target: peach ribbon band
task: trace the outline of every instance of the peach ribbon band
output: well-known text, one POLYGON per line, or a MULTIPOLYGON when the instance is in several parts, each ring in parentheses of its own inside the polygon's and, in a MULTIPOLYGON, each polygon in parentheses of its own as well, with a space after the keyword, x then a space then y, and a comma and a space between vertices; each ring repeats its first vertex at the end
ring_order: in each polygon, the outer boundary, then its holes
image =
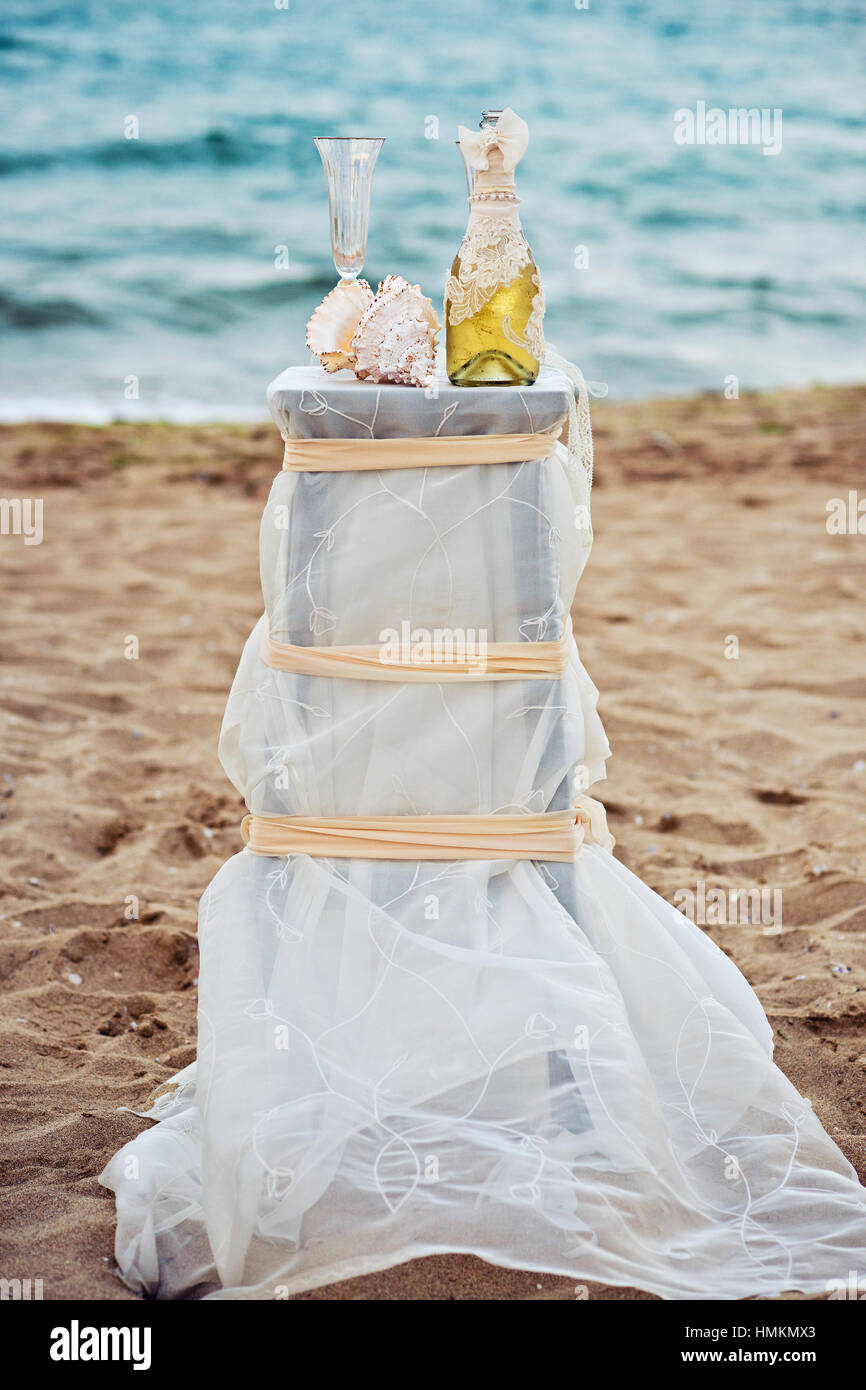
POLYGON ((493 859, 574 861, 586 836, 605 850, 612 851, 615 841, 608 831, 604 806, 589 796, 577 797, 573 811, 551 812, 531 815, 354 817, 350 818, 272 817, 249 814, 242 820, 241 833, 245 845, 253 854, 280 857, 301 853, 314 857, 387 860, 489 860, 493 859))
POLYGON ((285 442, 283 469, 293 471, 356 471, 480 464, 512 463, 547 458, 553 453, 560 432, 558 426, 555 433, 499 435, 440 436, 411 438, 359 439, 338 438, 290 439, 285 442))
POLYGON ((280 642, 266 635, 261 643, 260 656, 264 664, 274 670, 328 678, 348 678, 407 683, 420 682, 437 683, 463 680, 490 681, 525 678, 559 679, 566 671, 572 640, 572 625, 569 617, 562 637, 558 641, 489 643, 468 656, 453 658, 447 653, 440 658, 401 661, 382 659, 382 647, 369 645, 322 647, 301 646, 280 642))

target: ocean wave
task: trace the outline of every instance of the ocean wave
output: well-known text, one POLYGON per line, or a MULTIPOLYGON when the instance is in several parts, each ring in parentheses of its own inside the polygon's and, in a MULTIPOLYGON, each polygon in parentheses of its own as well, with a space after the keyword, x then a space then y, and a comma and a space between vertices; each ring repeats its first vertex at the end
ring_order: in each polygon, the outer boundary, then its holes
POLYGON ((0 325, 13 329, 35 331, 70 325, 97 327, 105 322, 102 316, 81 302, 62 297, 35 299, 24 299, 0 290, 0 325))
MULTIPOLYGON (((310 138, 287 124, 270 138, 252 133, 251 123, 245 122, 241 129, 216 127, 192 136, 170 140, 126 139, 71 145, 58 144, 27 149, 6 148, 0 151, 0 177, 18 176, 44 172, 58 168, 68 169, 120 170, 142 168, 169 170, 180 168, 187 170, 261 165, 278 161, 285 164, 287 147, 292 146, 294 171, 315 166, 318 156, 310 138)), ((273 125, 270 121, 255 123, 263 128, 273 125)))
POLYGON ((34 421, 74 423, 97 426, 118 422, 163 421, 173 424, 190 425, 215 423, 258 424, 269 420, 265 404, 216 402, 165 394, 148 403, 130 403, 119 409, 96 397, 84 395, 33 396, 0 397, 0 424, 18 424, 34 421))

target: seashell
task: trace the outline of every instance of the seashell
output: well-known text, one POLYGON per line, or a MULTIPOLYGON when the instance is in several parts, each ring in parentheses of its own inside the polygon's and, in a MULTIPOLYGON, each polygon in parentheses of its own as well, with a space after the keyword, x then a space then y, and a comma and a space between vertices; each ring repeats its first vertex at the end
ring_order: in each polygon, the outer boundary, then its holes
POLYGON ((364 280, 341 282, 324 298, 307 323, 306 334, 306 346, 318 357, 326 371, 332 372, 354 365, 354 357, 351 350, 352 338, 365 311, 374 299, 370 285, 364 280))
POLYGON ((351 346, 356 377, 377 383, 382 382, 419 386, 427 385, 434 373, 437 340, 440 326, 431 300, 422 294, 419 286, 413 286, 399 276, 389 275, 381 282, 377 293, 364 312, 352 339, 351 346))

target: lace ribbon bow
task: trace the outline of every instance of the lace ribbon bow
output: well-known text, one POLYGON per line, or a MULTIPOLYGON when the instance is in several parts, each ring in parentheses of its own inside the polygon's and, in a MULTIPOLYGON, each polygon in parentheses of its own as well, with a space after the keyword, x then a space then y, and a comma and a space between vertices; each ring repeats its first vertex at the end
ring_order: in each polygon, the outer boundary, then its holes
POLYGON ((496 127, 473 131, 463 126, 458 127, 459 144, 469 164, 476 170, 487 170, 489 166, 488 154, 491 149, 498 149, 502 155, 504 172, 512 173, 526 150, 529 138, 528 125, 509 108, 502 111, 496 127))

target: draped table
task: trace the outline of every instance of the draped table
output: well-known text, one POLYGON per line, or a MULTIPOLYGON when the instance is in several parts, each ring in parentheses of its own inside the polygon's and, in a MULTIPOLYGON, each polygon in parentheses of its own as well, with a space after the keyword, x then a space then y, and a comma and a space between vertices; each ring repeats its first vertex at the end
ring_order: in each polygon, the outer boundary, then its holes
POLYGON ((573 820, 573 802, 603 775, 609 748, 596 711, 597 695, 570 636, 569 609, 590 548, 589 476, 575 447, 572 382, 546 367, 533 387, 407 390, 296 366, 271 383, 268 402, 287 449, 261 521, 260 554, 265 611, 246 645, 224 715, 219 757, 250 811, 247 845, 221 869, 201 900, 199 1055, 145 1114, 159 1121, 112 1159, 101 1179, 117 1193, 119 1270, 130 1286, 156 1297, 273 1298, 438 1251, 467 1251, 504 1265, 642 1287, 672 1298, 735 1297, 819 1286, 866 1241, 863 1195, 850 1167, 772 1061, 770 1027, 744 978, 707 937, 624 868, 590 815, 571 855, 522 858, 504 848, 484 857, 380 851, 379 858, 316 846, 317 834, 381 835, 383 825, 466 829, 573 820), (378 652, 388 631, 470 633, 508 654, 504 674, 381 671, 378 652), (532 457, 473 464, 484 436, 550 438, 532 457), (266 838, 286 821, 307 838, 278 853, 266 838), (339 469, 311 467, 309 459, 340 456, 339 469))

